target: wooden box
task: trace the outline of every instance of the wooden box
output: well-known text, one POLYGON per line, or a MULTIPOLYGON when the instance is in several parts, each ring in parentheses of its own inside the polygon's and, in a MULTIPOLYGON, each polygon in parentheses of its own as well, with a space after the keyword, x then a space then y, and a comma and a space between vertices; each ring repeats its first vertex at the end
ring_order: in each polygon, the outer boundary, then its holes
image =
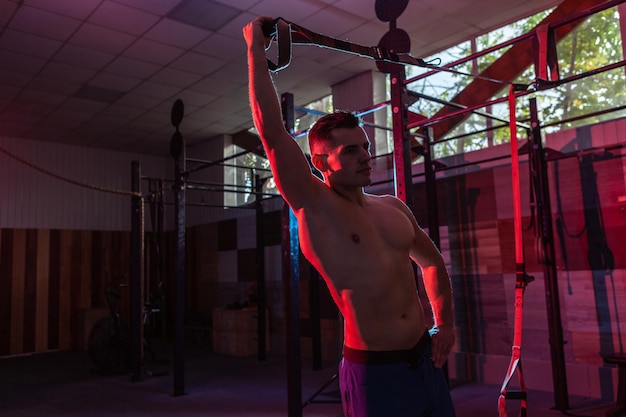
MULTIPOLYGON (((257 354, 258 350, 258 311, 256 307, 253 308, 234 309, 216 308, 213 311, 212 324, 213 329, 212 333, 213 351, 216 353, 237 356, 253 356, 257 354)), ((266 340, 266 351, 269 351, 269 311, 266 310, 265 330, 266 340)))

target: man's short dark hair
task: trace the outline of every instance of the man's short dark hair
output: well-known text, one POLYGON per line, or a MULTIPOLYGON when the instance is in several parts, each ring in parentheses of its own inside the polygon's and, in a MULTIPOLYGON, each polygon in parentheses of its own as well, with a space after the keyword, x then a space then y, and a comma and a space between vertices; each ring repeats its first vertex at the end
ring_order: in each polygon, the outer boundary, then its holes
POLYGON ((335 111, 335 112, 328 114, 317 120, 308 133, 308 140, 312 155, 317 149, 323 148, 326 144, 331 144, 332 138, 332 130, 340 128, 354 128, 362 126, 362 120, 353 113, 345 111, 335 111))

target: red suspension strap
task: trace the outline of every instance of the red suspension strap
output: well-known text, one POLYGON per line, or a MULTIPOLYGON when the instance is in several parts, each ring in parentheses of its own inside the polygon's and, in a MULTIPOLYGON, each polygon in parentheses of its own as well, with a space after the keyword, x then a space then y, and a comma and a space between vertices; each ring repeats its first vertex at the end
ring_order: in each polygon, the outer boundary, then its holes
POLYGON ((514 319, 514 336, 511 360, 501 388, 498 404, 499 417, 507 417, 506 404, 506 399, 516 399, 521 401, 520 417, 527 417, 527 396, 525 383, 522 370, 521 359, 523 300, 524 291, 527 285, 533 278, 528 276, 525 272, 522 229, 521 200, 517 133, 515 89, 515 85, 510 84, 508 100, 509 104, 510 120, 509 124, 510 128, 511 158, 514 222, 516 273, 514 319), (508 386, 516 370, 519 378, 520 390, 516 391, 509 390, 508 386))

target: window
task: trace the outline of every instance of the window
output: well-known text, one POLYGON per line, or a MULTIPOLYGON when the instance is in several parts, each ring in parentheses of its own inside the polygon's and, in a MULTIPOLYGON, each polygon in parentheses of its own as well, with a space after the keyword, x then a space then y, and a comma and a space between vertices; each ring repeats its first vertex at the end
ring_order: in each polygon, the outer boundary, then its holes
MULTIPOLYGON (((624 116, 624 111, 606 113, 581 120, 567 122, 571 118, 620 107, 626 105, 626 88, 623 69, 622 67, 552 88, 536 92, 542 124, 555 124, 546 131, 552 131, 624 116)), ((615 62, 622 60, 622 45, 618 11, 615 7, 590 16, 557 44, 557 53, 561 80, 615 62)), ((434 147, 434 157, 440 157, 476 150, 509 141, 508 129, 490 129, 501 125, 506 127, 506 123, 474 113, 442 139, 459 138, 451 140, 439 141, 434 147)), ((440 101, 449 101, 472 81, 471 77, 443 72, 431 76, 419 78, 427 69, 407 66, 407 79, 417 79, 407 87, 423 97, 408 107, 410 111, 430 117, 443 107, 440 101), (426 97, 432 97, 437 100, 430 100, 426 97)), ((517 37, 531 30, 549 14, 548 10, 491 31, 424 59, 428 62, 444 65, 458 61, 517 37)), ((508 50, 509 46, 460 63, 453 68, 463 73, 478 74, 508 50)), ((484 112, 505 121, 509 119, 507 102, 480 109, 484 112)), ((529 67, 514 81, 525 85, 534 82, 535 76, 534 67, 529 67)), ((529 117, 527 106, 518 106, 519 118, 529 117)), ((504 88, 498 97, 506 95, 504 88)))

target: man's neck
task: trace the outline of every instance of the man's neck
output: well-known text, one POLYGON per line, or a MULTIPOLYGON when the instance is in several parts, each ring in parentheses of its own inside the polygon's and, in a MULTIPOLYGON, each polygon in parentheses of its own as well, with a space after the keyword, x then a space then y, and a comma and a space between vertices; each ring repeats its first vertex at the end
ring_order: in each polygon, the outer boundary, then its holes
POLYGON ((362 187, 346 187, 329 185, 330 188, 336 193, 345 199, 359 205, 363 205, 365 202, 365 194, 362 187))

